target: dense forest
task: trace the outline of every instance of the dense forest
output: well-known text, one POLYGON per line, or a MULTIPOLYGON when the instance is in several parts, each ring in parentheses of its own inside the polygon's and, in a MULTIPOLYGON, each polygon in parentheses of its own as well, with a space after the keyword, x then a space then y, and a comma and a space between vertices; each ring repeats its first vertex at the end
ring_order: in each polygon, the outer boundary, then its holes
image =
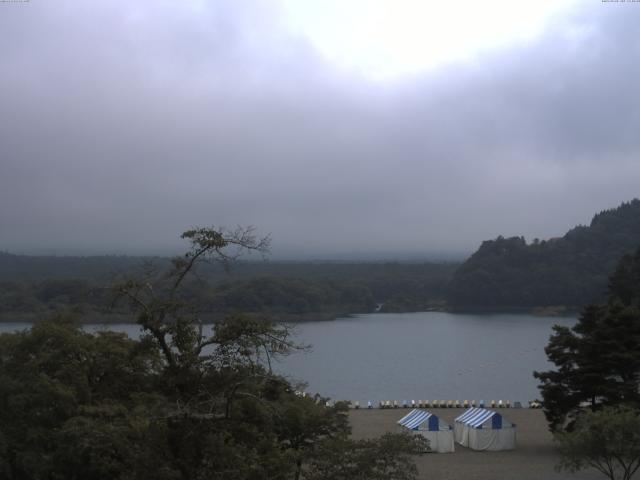
MULTIPOLYGON (((620 258, 636 249, 640 244, 640 200, 636 199, 595 215, 589 226, 577 226, 560 238, 527 243, 523 237, 499 238, 485 242, 464 264, 427 262, 417 263, 382 262, 376 263, 241 261, 230 272, 214 264, 204 264, 184 288, 189 301, 209 321, 240 311, 251 314, 269 315, 288 320, 325 319, 352 313, 421 311, 430 309, 527 308, 559 306, 574 308, 604 300, 607 288, 607 279, 620 258)), ((110 287, 116 281, 140 275, 149 270, 168 268, 171 260, 161 257, 98 256, 92 257, 36 257, 0 253, 0 319, 34 321, 54 312, 71 311, 89 321, 118 321, 127 311, 113 305, 113 293, 110 287)))
POLYGON ((614 209, 602 211, 594 216, 589 226, 578 226, 566 233, 563 237, 527 243, 523 237, 502 238, 483 242, 479 249, 457 270, 448 288, 448 303, 454 307, 539 307, 560 305, 578 307, 591 303, 600 303, 606 297, 608 276, 612 273, 619 259, 635 250, 640 244, 640 200, 635 199, 614 209))
MULTIPOLYGON (((343 314, 372 312, 379 308, 383 311, 417 311, 442 306, 446 295, 446 286, 458 265, 451 263, 359 263, 239 261, 228 272, 214 264, 203 264, 199 269, 197 278, 191 279, 183 288, 189 300, 209 320, 235 312, 272 315, 291 320, 330 318, 343 314)), ((119 280, 142 274, 147 270, 167 268, 170 259, 158 257, 34 257, 0 253, 0 317, 4 320, 35 320, 53 312, 72 311, 90 321, 118 321, 127 311, 113 305, 113 294, 110 285, 119 280)))

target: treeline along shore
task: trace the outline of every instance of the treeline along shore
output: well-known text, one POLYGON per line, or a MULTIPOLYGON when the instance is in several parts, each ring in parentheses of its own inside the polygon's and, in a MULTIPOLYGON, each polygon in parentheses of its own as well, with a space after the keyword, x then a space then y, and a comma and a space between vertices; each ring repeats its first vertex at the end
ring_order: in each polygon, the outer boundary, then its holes
MULTIPOLYGON (((184 299, 199 310, 204 321, 212 321, 221 316, 236 312, 273 316, 287 320, 323 320, 356 313, 418 311, 443 307, 446 287, 459 263, 412 263, 381 262, 377 263, 257 262, 236 262, 228 274, 216 265, 203 265, 198 271, 198 277, 190 280, 184 287, 184 299)), ((61 310, 72 310, 84 318, 92 318, 99 322, 121 321, 128 309, 113 304, 111 285, 125 278, 140 275, 150 264, 162 268, 170 262, 164 258, 122 257, 32 257, 0 253, 0 319, 5 320, 20 320, 31 321, 44 314, 61 310)))
MULTIPOLYGON (((640 247, 640 200, 636 199, 596 214, 588 226, 579 225, 558 238, 528 242, 522 237, 498 237, 484 242, 465 262, 303 262, 250 261, 238 262, 229 274, 215 264, 199 267, 198 276, 185 285, 185 299, 202 313, 202 321, 214 321, 221 316, 240 311, 250 314, 272 316, 291 321, 322 320, 355 313, 423 311, 427 310, 529 312, 551 315, 578 311, 585 304, 602 302, 607 292, 607 280, 620 258, 640 247)), ((150 268, 166 268, 171 259, 160 257, 101 256, 78 257, 30 256, 0 252, 0 321, 36 321, 54 312, 73 311, 85 321, 106 322, 128 321, 127 310, 113 304, 112 284, 128 277, 135 277, 150 268)))

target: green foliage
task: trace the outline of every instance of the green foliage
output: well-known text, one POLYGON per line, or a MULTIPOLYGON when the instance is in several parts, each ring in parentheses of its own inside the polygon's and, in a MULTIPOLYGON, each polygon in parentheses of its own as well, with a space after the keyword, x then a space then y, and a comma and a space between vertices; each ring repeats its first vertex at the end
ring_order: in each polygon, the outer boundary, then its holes
POLYGON ((326 281, 310 281, 306 280, 272 277, 262 277, 244 281, 240 281, 218 285, 207 306, 210 311, 227 312, 237 310, 247 312, 270 314, 288 313, 299 314, 305 314, 323 312, 339 312, 344 314, 359 312, 364 313, 373 311, 375 303, 371 293, 367 287, 357 283, 326 281))
POLYGON ((303 477, 308 480, 412 480, 417 478, 417 470, 413 461, 412 457, 428 450, 428 441, 422 436, 409 433, 395 434, 388 433, 379 438, 358 441, 345 438, 335 441, 322 441, 311 458, 308 470, 303 477))
POLYGON ((635 255, 623 257, 616 273, 612 278, 609 302, 605 305, 591 305, 585 308, 578 322, 571 329, 557 326, 545 350, 549 358, 556 366, 555 370, 544 372, 535 372, 534 376, 542 382, 540 388, 544 401, 545 413, 552 429, 556 431, 569 427, 581 412, 581 405, 588 404, 593 411, 607 405, 631 404, 640 406, 640 310, 638 306, 638 278, 632 275, 620 275, 619 272, 636 271, 640 262, 640 248, 635 255))
MULTIPOLYGON (((40 323, 28 331, 0 335, 0 477, 13 480, 62 479, 182 480, 193 479, 247 480, 317 478, 319 450, 332 451, 336 461, 344 465, 351 462, 338 447, 350 443, 345 403, 327 406, 324 399, 297 396, 289 382, 270 371, 271 359, 298 347, 290 341, 287 327, 236 314, 215 324, 212 336, 203 336, 196 309, 192 308, 182 291, 188 277, 206 258, 226 263, 244 250, 262 250, 265 244, 246 230, 227 232, 198 229, 185 234, 192 247, 184 257, 174 259, 168 271, 148 270, 145 277, 131 278, 114 288, 129 303, 145 333, 139 342, 113 332, 85 333, 74 322, 62 317, 40 323)), ((392 440, 384 439, 357 444, 357 458, 377 461, 369 478, 414 478, 415 466, 392 440)))
POLYGON ((559 443, 562 459, 558 469, 576 472, 589 467, 593 467, 612 480, 629 480, 640 467, 640 419, 638 410, 625 407, 608 407, 596 412, 586 412, 580 416, 576 422, 575 427, 572 432, 558 433, 555 437, 559 443))
POLYGON ((622 256, 634 251, 640 244, 640 200, 635 199, 614 209, 602 212, 594 216, 589 227, 579 226, 569 231, 564 237, 527 244, 522 237, 504 238, 500 236, 496 240, 483 242, 480 247, 456 272, 448 288, 448 302, 455 307, 534 307, 559 305, 578 306, 604 301, 606 293, 608 276, 613 273, 616 264, 622 256))
MULTIPOLYGON (((136 420, 136 408, 144 397, 139 395, 152 388, 160 359, 155 350, 142 343, 129 340, 124 335, 108 332, 90 335, 76 328, 74 324, 63 318, 38 324, 27 332, 0 335, 0 429, 7 445, 0 455, 9 474, 7 478, 43 478, 50 472, 59 471, 59 464, 68 465, 73 452, 76 463, 82 451, 91 458, 103 444, 106 448, 122 434, 122 424, 136 420), (93 443, 89 439, 98 437, 101 441, 93 443)), ((109 471, 112 467, 95 463, 96 470, 109 471)), ((118 441, 123 448, 127 443, 118 441)), ((131 451, 125 447, 123 453, 131 451)), ((79 466, 86 465, 80 460, 79 466)))
POLYGON ((640 261, 638 261, 638 252, 635 256, 631 255, 626 255, 622 258, 610 279, 609 290, 612 296, 617 300, 623 304, 638 307, 640 307, 640 261))
POLYGON ((272 356, 283 350, 279 329, 247 319, 234 318, 220 324, 210 344, 211 353, 197 357, 181 357, 179 375, 163 357, 161 348, 151 339, 137 342, 111 332, 89 335, 63 319, 42 322, 27 332, 0 335, 0 472, 5 471, 4 478, 18 479, 55 478, 158 478, 165 479, 206 478, 242 479, 292 478, 298 464, 303 464, 319 442, 334 438, 346 438, 349 432, 344 404, 326 407, 323 399, 296 396, 287 382, 271 373, 261 365, 254 349, 265 348, 272 356))

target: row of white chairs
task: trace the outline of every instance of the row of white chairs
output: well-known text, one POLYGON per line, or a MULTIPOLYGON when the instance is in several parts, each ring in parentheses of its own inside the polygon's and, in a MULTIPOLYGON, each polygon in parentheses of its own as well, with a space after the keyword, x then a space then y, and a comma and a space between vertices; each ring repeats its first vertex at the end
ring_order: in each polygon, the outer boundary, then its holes
MULTIPOLYGON (((482 399, 478 403, 474 400, 466 400, 462 401, 456 400, 435 400, 431 401, 427 400, 410 401, 404 400, 400 402, 396 400, 383 400, 378 403, 378 408, 382 409, 405 408, 469 408, 473 407, 486 408, 522 408, 521 402, 517 401, 513 402, 500 400, 496 401, 492 400, 486 404, 482 399)), ((538 400, 529 401, 529 408, 542 408, 542 404, 538 400)), ((351 407, 357 409, 361 408, 360 401, 351 402, 351 407)), ((366 408, 370 409, 374 408, 374 404, 368 400, 366 408)), ((295 392, 302 397, 307 395, 303 392, 295 392)), ((330 407, 333 402, 327 401, 325 406, 330 407)))
MULTIPOLYGON (((489 408, 512 408, 512 403, 508 400, 505 401, 501 400, 496 401, 494 399, 487 403, 481 400, 477 402, 474 400, 466 400, 462 401, 456 400, 412 400, 410 401, 404 400, 400 402, 396 400, 383 400, 378 403, 378 408, 384 409, 401 408, 468 408, 472 407, 489 408)), ((360 404, 356 401, 353 405, 356 409, 360 408, 360 404)), ((373 408, 373 404, 370 400, 367 404, 367 408, 373 408)), ((520 402, 514 402, 513 406, 521 406, 520 402)), ((532 406, 530 401, 530 407, 536 408, 532 406)))

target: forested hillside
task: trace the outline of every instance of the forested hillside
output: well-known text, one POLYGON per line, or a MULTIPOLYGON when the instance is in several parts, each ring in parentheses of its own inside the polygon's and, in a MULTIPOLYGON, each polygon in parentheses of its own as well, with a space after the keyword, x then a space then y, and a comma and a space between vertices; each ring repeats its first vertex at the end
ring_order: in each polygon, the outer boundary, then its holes
POLYGON ((605 298, 608 284, 607 278, 613 271, 620 258, 640 247, 640 200, 635 199, 614 209, 602 211, 594 216, 589 226, 577 226, 560 238, 527 243, 523 237, 502 238, 483 242, 479 249, 457 270, 448 288, 448 303, 454 307, 539 307, 559 305, 579 307, 589 303, 599 303, 605 298))
MULTIPOLYGON (((343 314, 373 312, 380 303, 384 311, 415 311, 442 305, 446 294, 446 286, 458 264, 424 263, 394 263, 266 262, 237 262, 229 273, 216 264, 205 264, 198 269, 198 277, 184 286, 190 301, 204 314, 210 314, 214 317, 238 311, 279 316, 292 320, 310 318, 330 318, 343 314)), ((136 276, 152 266, 162 269, 169 265, 169 259, 156 257, 32 257, 0 253, 0 320, 21 319, 34 320, 62 310, 73 310, 88 321, 110 321, 104 317, 123 312, 112 308, 111 284, 129 276, 136 276)))

